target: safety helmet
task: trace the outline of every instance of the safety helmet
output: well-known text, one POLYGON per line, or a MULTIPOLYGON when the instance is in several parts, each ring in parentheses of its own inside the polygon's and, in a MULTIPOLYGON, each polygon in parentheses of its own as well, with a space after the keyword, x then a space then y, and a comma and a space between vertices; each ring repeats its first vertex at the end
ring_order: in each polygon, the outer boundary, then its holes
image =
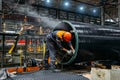
POLYGON ((65 32, 63 35, 63 37, 64 41, 68 42, 71 41, 72 37, 72 34, 69 32, 65 32))

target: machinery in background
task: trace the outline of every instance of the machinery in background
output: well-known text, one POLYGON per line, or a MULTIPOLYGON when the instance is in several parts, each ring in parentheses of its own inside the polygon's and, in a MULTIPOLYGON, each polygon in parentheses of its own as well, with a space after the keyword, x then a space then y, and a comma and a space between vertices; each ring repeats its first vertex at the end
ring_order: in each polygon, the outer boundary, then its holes
POLYGON ((27 52, 30 53, 39 53, 43 51, 43 45, 44 41, 40 36, 36 36, 36 38, 32 36, 26 39, 28 39, 27 45, 28 44, 27 52))
POLYGON ((39 63, 40 60, 40 63, 43 59, 43 52, 45 52, 44 45, 45 35, 24 35, 20 36, 19 35, 20 34, 6 33, 0 33, 1 37, 0 35, 0 40, 1 44, 0 42, 1 49, 0 50, 1 56, 0 60, 1 58, 1 66, 3 67, 8 66, 12 66, 16 65, 19 66, 23 66, 23 65, 25 61, 26 59, 27 61, 26 60, 27 65, 35 64, 33 62, 35 62, 36 58, 39 63), (20 37, 18 38, 15 36, 19 36, 20 37), (4 37, 1 36, 3 35, 4 37), (29 61, 28 59, 29 57, 29 61), (32 63, 31 61, 32 60, 32 63))
POLYGON ((1 61, 1 67, 2 67, 8 63, 9 65, 9 62, 12 62, 11 57, 12 59, 11 55, 12 57, 11 53, 16 50, 14 49, 16 48, 19 37, 20 34, 13 33, 15 34, 11 33, 0 33, 0 39, 2 44, 0 46, 1 46, 0 50, 1 54, 0 53, 1 59, 0 57, 1 61), (7 52, 6 48, 7 50, 9 46, 10 47, 11 46, 5 43, 8 42, 6 39, 10 39, 10 38, 14 39, 12 46, 7 52), (9 58, 10 58, 10 59, 9 60, 9 58))

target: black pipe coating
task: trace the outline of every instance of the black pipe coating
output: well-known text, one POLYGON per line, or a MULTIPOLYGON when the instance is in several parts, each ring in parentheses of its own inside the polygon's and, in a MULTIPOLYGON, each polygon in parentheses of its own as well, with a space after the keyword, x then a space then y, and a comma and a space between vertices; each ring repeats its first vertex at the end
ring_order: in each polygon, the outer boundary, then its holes
MULTIPOLYGON (((77 63, 78 62, 86 61, 103 60, 119 60, 120 58, 120 29, 115 27, 105 26, 100 26, 91 24, 76 22, 74 22, 63 21, 59 23, 54 29, 54 31, 57 30, 64 30, 69 31, 73 34, 72 43, 75 49, 75 53, 71 56, 70 55, 66 55, 66 53, 62 52, 63 53, 59 53, 57 58, 59 62, 59 63, 64 64, 69 64, 73 62, 77 63)), ((64 47, 68 48, 69 47, 64 44, 63 43, 64 47)))

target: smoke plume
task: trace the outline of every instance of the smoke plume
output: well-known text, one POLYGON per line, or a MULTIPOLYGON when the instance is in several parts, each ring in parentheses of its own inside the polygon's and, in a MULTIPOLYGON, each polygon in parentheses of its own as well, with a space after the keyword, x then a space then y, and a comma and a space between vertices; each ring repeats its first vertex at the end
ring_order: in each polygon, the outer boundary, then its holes
POLYGON ((50 15, 45 15, 44 13, 40 12, 39 12, 33 7, 29 5, 25 5, 23 6, 19 6, 17 9, 18 12, 23 13, 26 15, 34 17, 36 17, 37 21, 41 23, 40 24, 44 27, 49 27, 53 28, 61 21, 57 19, 53 19, 50 15))

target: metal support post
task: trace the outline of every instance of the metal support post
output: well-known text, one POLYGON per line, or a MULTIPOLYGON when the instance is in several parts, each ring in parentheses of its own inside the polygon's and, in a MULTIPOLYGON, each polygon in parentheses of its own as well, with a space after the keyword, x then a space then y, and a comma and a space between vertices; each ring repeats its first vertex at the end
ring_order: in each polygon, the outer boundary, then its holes
POLYGON ((2 48, 1 61, 1 68, 2 68, 4 64, 4 60, 5 50, 5 35, 2 35, 2 48))
POLYGON ((63 71, 63 67, 64 67, 62 63, 61 65, 61 71, 63 71))
POLYGON ((103 27, 105 20, 105 15, 104 10, 104 6, 105 5, 101 6, 101 24, 103 27))
POLYGON ((119 20, 118 18, 119 24, 119 28, 120 26, 120 0, 118 0, 118 5, 119 3, 118 8, 118 16, 119 20))
POLYGON ((24 64, 24 73, 26 71, 27 65, 27 56, 26 58, 27 52, 27 45, 28 45, 27 41, 28 43, 27 36, 25 36, 25 52, 24 57, 25 55, 24 64))
POLYGON ((0 0, 0 31, 2 31, 2 0, 0 0))
POLYGON ((22 66, 22 59, 23 51, 21 47, 19 51, 20 57, 20 66, 22 66))

